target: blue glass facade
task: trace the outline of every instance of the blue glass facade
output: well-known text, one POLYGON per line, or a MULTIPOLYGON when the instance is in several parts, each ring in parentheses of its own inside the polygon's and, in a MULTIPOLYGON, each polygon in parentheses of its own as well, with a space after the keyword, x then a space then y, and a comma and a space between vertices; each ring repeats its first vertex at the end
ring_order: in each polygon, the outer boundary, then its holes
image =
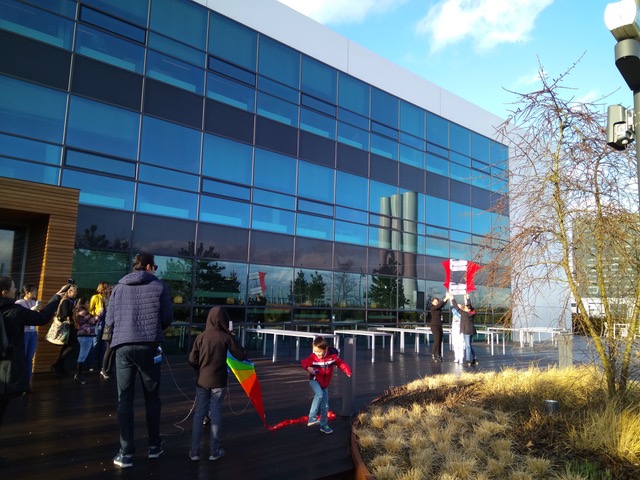
MULTIPOLYGON (((428 297, 444 293, 441 261, 448 258, 473 259, 482 238, 497 225, 508 225, 508 217, 489 211, 499 197, 507 194, 508 151, 504 145, 339 70, 247 26, 189 0, 62 0, 36 1, 0 0, 0 176, 76 188, 81 191, 73 275, 80 287, 92 291, 100 280, 115 282, 128 270, 131 256, 141 249, 155 253, 160 275, 171 286, 178 321, 200 322, 211 304, 228 304, 237 320, 410 322, 418 321, 428 297)), ((489 292, 480 284, 476 304, 488 313, 507 304, 509 291, 489 292)))

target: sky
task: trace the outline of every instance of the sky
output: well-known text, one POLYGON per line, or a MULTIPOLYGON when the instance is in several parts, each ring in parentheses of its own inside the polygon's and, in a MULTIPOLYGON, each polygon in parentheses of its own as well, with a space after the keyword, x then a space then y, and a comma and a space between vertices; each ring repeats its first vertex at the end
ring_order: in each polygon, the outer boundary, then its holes
POLYGON ((517 108, 517 93, 535 92, 540 86, 540 70, 548 78, 553 80, 571 70, 562 82, 564 99, 579 102, 592 102, 604 112, 609 104, 621 104, 628 108, 633 107, 633 96, 615 65, 614 49, 616 41, 603 22, 605 7, 614 0, 278 0, 283 3, 357 43, 449 91, 505 119, 517 108))

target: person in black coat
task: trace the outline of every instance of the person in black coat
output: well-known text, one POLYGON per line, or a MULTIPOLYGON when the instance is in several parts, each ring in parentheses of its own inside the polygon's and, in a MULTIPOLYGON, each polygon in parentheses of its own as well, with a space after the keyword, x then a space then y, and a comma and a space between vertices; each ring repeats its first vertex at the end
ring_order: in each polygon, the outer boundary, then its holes
POLYGON ((433 361, 443 361, 442 353, 443 333, 443 315, 442 311, 449 297, 448 292, 442 300, 437 297, 433 297, 431 301, 429 326, 433 335, 432 356, 433 361))
POLYGON ((456 309, 461 315, 461 324, 460 329, 463 334, 465 343, 465 358, 467 366, 478 365, 478 363, 476 355, 472 345, 473 336, 477 333, 474 323, 475 311, 470 303, 468 294, 465 294, 465 305, 459 306, 454 298, 451 299, 452 303, 452 307, 456 309))

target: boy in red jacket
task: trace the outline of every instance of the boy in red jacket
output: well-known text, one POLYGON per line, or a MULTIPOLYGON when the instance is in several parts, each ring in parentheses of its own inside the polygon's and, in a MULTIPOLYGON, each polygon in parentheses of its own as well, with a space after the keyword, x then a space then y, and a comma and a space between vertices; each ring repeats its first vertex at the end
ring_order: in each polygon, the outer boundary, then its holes
POLYGON ((328 425, 328 413, 329 409, 328 398, 328 388, 333 374, 334 366, 338 366, 349 378, 351 375, 351 368, 338 356, 338 352, 334 347, 329 347, 325 338, 320 336, 313 339, 313 353, 301 361, 302 368, 308 371, 310 377, 309 384, 314 393, 314 395, 309 414, 307 426, 314 426, 320 424, 320 431, 326 434, 330 434, 334 432, 328 425), (318 419, 318 409, 320 409, 320 419, 318 419))

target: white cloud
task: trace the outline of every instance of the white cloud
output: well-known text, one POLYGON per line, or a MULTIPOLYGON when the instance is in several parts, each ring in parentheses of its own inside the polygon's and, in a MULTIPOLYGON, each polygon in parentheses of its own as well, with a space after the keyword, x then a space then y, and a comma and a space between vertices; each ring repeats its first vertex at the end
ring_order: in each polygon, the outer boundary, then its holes
POLYGON ((417 23, 417 33, 429 35, 432 40, 431 49, 435 51, 464 40, 470 40, 478 50, 488 50, 502 43, 520 43, 528 40, 537 17, 545 8, 552 4, 554 0, 441 0, 429 9, 427 16, 417 23))
POLYGON ((394 9, 398 6, 406 2, 408 0, 277 0, 282 3, 299 12, 323 24, 354 23, 362 22, 368 16, 374 14, 381 14, 394 9))

